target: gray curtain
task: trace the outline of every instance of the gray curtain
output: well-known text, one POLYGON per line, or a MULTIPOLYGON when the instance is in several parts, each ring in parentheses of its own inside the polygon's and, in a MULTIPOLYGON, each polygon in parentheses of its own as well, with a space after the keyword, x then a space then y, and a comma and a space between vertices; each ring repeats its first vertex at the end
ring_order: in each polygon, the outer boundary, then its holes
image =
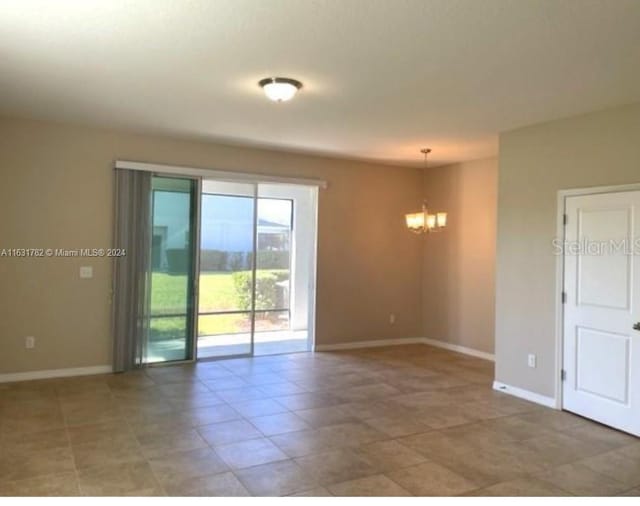
POLYGON ((125 250, 126 254, 115 257, 113 285, 113 321, 112 325, 114 338, 113 361, 114 371, 119 372, 130 370, 144 365, 146 345, 149 332, 149 292, 151 261, 151 172, 142 171, 115 169, 115 248, 125 250))

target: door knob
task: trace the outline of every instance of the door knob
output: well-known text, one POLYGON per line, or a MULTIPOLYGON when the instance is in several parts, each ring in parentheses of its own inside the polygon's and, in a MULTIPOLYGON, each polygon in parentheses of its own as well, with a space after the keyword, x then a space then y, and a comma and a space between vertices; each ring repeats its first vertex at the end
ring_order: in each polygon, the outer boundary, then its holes
POLYGON ((640 331, 640 322, 637 322, 633 325, 633 329, 637 331, 640 331))

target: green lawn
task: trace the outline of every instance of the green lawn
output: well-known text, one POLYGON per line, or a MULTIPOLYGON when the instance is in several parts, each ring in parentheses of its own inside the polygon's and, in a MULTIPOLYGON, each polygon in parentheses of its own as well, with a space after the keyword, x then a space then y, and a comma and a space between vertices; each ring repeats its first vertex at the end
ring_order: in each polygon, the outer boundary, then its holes
MULTIPOLYGON (((186 312, 187 291, 188 287, 186 275, 173 275, 165 273, 153 272, 152 277, 151 294, 151 313, 156 315, 182 313, 186 312)), ((239 310, 238 299, 231 273, 227 272, 207 272, 200 275, 200 289, 199 308, 200 312, 239 310)), ((238 332, 246 329, 248 322, 248 317, 244 315, 217 315, 200 317, 199 326, 199 335, 212 335, 216 334, 238 332)), ((152 338, 165 338, 182 336, 186 335, 185 323, 186 317, 152 318, 151 331, 152 338)))
MULTIPOLYGON (((186 275, 173 275, 164 273, 154 272, 152 276, 151 295, 151 310, 153 315, 181 313, 186 310, 187 291, 188 287, 186 275)), ((201 274, 200 279, 199 308, 201 312, 239 309, 238 300, 231 273, 227 272, 209 272, 201 274)))
MULTIPOLYGON (((241 307, 231 272, 202 272, 200 278, 199 303, 199 312, 205 312, 241 310, 241 307)), ((186 275, 173 275, 165 273, 153 272, 151 283, 151 315, 164 315, 185 313, 188 287, 186 275)), ((198 336, 250 331, 250 319, 248 314, 234 314, 232 315, 204 315, 199 317, 198 328, 198 336)), ((151 339, 159 339, 178 338, 186 335, 186 317, 152 318, 151 323, 151 339)))

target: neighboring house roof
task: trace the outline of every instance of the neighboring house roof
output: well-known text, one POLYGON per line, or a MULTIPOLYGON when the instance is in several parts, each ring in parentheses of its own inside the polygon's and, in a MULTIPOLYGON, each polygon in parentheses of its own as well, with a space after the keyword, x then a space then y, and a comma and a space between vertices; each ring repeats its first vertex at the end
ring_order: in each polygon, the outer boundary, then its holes
POLYGON ((259 218, 258 221, 258 227, 267 227, 275 229, 285 230, 289 230, 289 226, 259 218))

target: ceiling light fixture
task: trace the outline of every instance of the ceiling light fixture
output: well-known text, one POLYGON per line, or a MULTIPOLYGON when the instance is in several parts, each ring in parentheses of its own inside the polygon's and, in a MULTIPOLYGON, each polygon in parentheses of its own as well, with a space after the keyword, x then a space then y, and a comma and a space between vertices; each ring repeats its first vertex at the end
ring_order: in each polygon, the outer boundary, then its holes
MULTIPOLYGON (((440 230, 446 226, 447 222, 447 212, 438 212, 434 214, 429 214, 426 201, 424 201, 421 212, 413 213, 405 215, 406 225, 410 231, 418 234, 431 232, 440 230)), ((428 148, 424 148, 420 150, 424 155, 424 168, 427 169, 427 156, 432 150, 428 148)))
POLYGON ((294 79, 281 77, 274 77, 272 78, 267 78, 260 80, 258 84, 263 90, 266 96, 271 100, 277 102, 283 102, 292 99, 300 88, 302 88, 302 83, 294 79))

